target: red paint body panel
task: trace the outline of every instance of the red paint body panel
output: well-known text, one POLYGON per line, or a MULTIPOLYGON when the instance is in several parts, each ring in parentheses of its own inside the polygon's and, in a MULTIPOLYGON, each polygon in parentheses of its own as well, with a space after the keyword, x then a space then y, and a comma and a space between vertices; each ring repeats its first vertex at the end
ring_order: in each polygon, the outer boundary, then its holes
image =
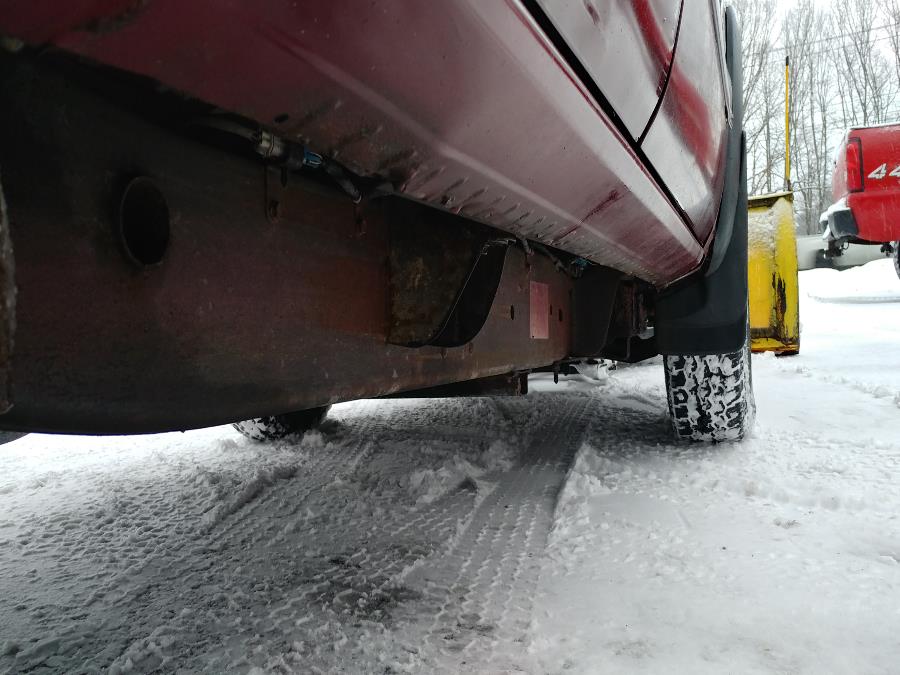
POLYGON ((848 131, 843 141, 838 147, 836 154, 835 166, 833 171, 832 180, 832 197, 835 202, 845 197, 849 193, 847 171, 847 145, 849 141, 857 142, 859 138, 848 131))
POLYGON ((693 0, 685 3, 674 63, 662 105, 641 146, 644 152, 689 218, 700 241, 707 241, 714 229, 724 184, 724 167, 728 127, 721 59, 716 37, 717 19, 712 3, 705 0, 693 0))
POLYGON ((110 22, 113 17, 128 17, 130 9, 136 5, 135 0, 83 0, 72 2, 60 2, 56 0, 0 0, 0 16, 2 16, 2 34, 13 36, 32 44, 40 44, 52 42, 74 31, 96 31, 111 27, 110 22))
POLYGON ((888 242, 900 240, 900 124, 850 129, 839 149, 832 182, 833 200, 845 199, 859 230, 858 238, 866 241, 877 242, 888 242), (861 149, 863 190, 856 192, 848 192, 845 145, 852 140, 858 139, 861 149))
POLYGON ((597 84, 636 142, 642 136, 662 94, 673 56, 682 0, 537 0, 539 4, 586 70, 597 84))
MULTIPOLYGON (((55 2, 0 3, 0 31, 37 43, 49 42, 102 63, 144 75, 199 99, 256 120, 333 157, 360 174, 389 178, 403 194, 535 240, 542 241, 662 286, 695 271, 704 256, 702 245, 639 159, 518 0, 411 3, 398 0, 366 2, 252 2, 248 0, 131 3, 72 0, 61 13, 55 2)), ((698 24, 685 33, 661 112, 645 141, 645 151, 689 217, 702 242, 712 229, 721 189, 724 128, 722 93, 708 3, 697 2, 689 20, 698 24)), ((621 61, 620 77, 626 81, 647 64, 621 61)))
POLYGON ((884 243, 900 240, 900 192, 894 192, 883 194, 862 192, 851 194, 847 200, 847 204, 853 215, 859 230, 858 238, 867 241, 884 243))

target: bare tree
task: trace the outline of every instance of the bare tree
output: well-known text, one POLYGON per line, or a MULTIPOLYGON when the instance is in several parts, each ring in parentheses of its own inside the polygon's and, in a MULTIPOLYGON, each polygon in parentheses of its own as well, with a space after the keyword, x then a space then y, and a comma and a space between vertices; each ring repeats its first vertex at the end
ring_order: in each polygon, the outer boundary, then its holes
POLYGON ((833 0, 834 8, 832 30, 840 35, 840 58, 833 59, 837 72, 837 81, 841 98, 849 100, 850 105, 842 104, 845 114, 848 108, 852 113, 856 124, 873 124, 885 121, 896 97, 898 85, 894 68, 889 64, 884 54, 878 47, 878 37, 879 24, 883 19, 876 4, 865 0, 833 0))
POLYGON ((783 137, 777 119, 784 114, 778 99, 780 77, 772 73, 771 56, 780 36, 772 31, 772 19, 777 9, 777 0, 735 0, 734 5, 741 23, 744 76, 743 92, 744 98, 744 125, 747 138, 748 156, 748 180, 751 193, 771 192, 776 181, 774 175, 783 155, 781 151, 783 137))
POLYGON ((813 0, 800 0, 785 17, 783 31, 786 52, 790 55, 792 63, 790 124, 791 132, 791 157, 794 170, 793 181, 798 231, 810 234, 818 230, 819 214, 827 207, 829 175, 831 166, 828 133, 832 111, 833 71, 826 60, 821 59, 821 37, 828 29, 830 22, 828 12, 813 0))
POLYGON ((879 0, 879 7, 886 22, 884 29, 886 33, 894 63, 896 81, 899 88, 900 86, 900 0, 879 0))
POLYGON ((900 88, 900 0, 797 0, 785 14, 778 13, 779 0, 734 0, 743 30, 745 125, 748 147, 748 186, 751 193, 770 192, 782 188, 785 145, 784 76, 785 57, 791 58, 791 107, 789 112, 792 175, 798 231, 806 233, 817 231, 819 214, 831 203, 830 187, 834 152, 846 127, 887 122, 896 114, 900 88))
MULTIPOLYGON (((810 234, 819 231, 819 215, 829 206, 831 199, 831 178, 833 150, 830 146, 834 111, 833 107, 834 79, 827 60, 821 59, 818 53, 808 60, 810 90, 809 123, 805 130, 810 140, 811 147, 805 179, 809 185, 806 198, 807 212, 804 219, 805 231, 810 234)), ((822 35, 830 23, 830 15, 825 11, 819 10, 813 24, 815 34, 822 35)))

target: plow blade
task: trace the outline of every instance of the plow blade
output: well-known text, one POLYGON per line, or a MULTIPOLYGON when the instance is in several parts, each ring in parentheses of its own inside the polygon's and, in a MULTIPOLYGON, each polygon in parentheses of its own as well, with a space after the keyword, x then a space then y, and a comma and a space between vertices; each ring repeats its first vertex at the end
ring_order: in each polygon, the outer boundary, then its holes
POLYGON ((749 261, 749 315, 752 352, 773 351, 781 355, 798 354, 800 341, 798 263, 792 193, 785 192, 758 196, 749 198, 749 261))

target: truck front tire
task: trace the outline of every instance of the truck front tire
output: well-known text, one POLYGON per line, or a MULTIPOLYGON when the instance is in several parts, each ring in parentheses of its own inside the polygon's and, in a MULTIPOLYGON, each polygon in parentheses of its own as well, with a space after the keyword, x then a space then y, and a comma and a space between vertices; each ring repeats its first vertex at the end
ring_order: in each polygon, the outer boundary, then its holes
POLYGON ((668 355, 664 357, 665 375, 669 412, 675 435, 682 440, 711 443, 740 441, 752 429, 755 413, 755 401, 753 393, 749 341, 745 348, 733 353, 710 355, 668 355))

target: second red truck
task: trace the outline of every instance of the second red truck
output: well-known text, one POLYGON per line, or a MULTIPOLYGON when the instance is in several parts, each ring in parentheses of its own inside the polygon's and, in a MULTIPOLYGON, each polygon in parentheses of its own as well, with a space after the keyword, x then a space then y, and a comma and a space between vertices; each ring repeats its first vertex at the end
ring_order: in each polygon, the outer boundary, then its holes
POLYGON ((833 205, 822 215, 821 221, 825 229, 824 237, 827 243, 826 256, 830 258, 841 255, 848 244, 879 244, 893 255, 895 269, 900 277, 900 248, 897 244, 900 236, 900 122, 876 126, 854 127, 848 130, 838 152, 832 182, 833 205))

